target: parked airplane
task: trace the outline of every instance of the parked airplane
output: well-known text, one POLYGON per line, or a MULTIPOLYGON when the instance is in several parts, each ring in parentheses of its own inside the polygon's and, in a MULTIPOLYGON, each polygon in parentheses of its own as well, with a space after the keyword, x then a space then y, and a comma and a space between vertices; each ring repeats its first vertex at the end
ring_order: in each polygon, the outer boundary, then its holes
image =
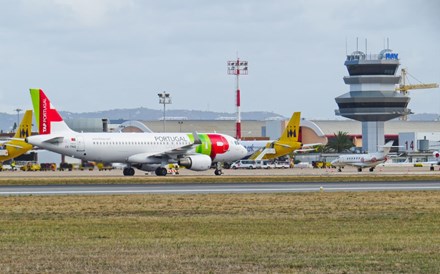
POLYGON ((318 144, 309 144, 305 145, 298 141, 300 124, 300 112, 294 112, 285 129, 281 136, 278 140, 266 141, 241 141, 241 143, 247 150, 247 154, 245 158, 248 158, 254 160, 269 159, 273 159, 281 157, 293 152, 305 151, 314 149, 306 149, 306 147, 311 147, 318 144))
POLYGON ((24 115, 18 129, 12 139, 8 140, 5 142, 0 144, 1 148, 0 149, 0 163, 17 157, 23 154, 32 149, 33 146, 25 142, 26 137, 30 136, 32 128, 32 110, 27 110, 24 115))
MULTIPOLYGON (((213 162, 217 163, 226 161, 230 162, 244 158, 246 150, 237 140, 230 136, 222 134, 168 133, 81 133, 71 130, 57 111, 51 104, 44 92, 40 89, 31 89, 30 91, 40 135, 27 137, 26 141, 31 144, 55 152, 84 160, 102 162, 123 163, 128 166, 122 171, 125 176, 133 176, 135 172, 133 167, 146 171, 155 171, 156 175, 163 176, 167 174, 166 166, 171 163, 176 163, 191 170, 200 171, 208 170, 213 162)), ((215 175, 221 175, 221 165, 217 164, 215 175)))
POLYGON ((332 166, 338 167, 338 171, 341 172, 341 168, 347 165, 353 166, 357 167, 358 171, 361 172, 363 168, 368 168, 371 173, 377 165, 383 163, 387 160, 387 156, 389 153, 393 143, 393 141, 390 141, 384 145, 378 152, 365 154, 351 154, 341 155, 336 159, 331 162, 332 166))

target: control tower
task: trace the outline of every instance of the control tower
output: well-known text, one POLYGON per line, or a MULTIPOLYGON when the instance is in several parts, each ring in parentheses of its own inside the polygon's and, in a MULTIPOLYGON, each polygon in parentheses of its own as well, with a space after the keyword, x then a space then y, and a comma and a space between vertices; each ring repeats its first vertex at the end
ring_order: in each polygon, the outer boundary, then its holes
POLYGON ((342 116, 362 122, 362 143, 364 151, 373 152, 377 151, 380 146, 384 145, 384 122, 411 113, 410 109, 407 108, 410 98, 395 91, 395 85, 400 82, 400 76, 395 75, 400 64, 398 54, 389 49, 384 49, 378 54, 366 54, 360 51, 356 51, 349 55, 344 63, 347 68, 349 76, 343 77, 345 84, 350 85, 350 91, 334 99, 338 105, 339 109, 335 110, 336 115, 342 116))

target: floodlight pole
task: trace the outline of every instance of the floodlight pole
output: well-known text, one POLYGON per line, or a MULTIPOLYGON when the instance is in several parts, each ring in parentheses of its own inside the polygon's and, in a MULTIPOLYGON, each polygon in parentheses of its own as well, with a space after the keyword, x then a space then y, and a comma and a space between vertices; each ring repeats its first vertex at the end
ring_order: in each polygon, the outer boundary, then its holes
POLYGON ((240 97, 239 78, 240 74, 243 75, 247 75, 248 73, 248 62, 246 61, 241 61, 238 57, 236 61, 228 61, 228 74, 231 75, 236 75, 236 109, 237 113, 236 128, 236 139, 241 139, 241 119, 240 106, 241 104, 240 97))
POLYGON ((19 114, 21 110, 22 112, 22 109, 18 108, 14 110, 17 112, 17 124, 16 131, 19 130, 20 121, 20 117, 19 114))
POLYGON ((159 99, 159 103, 162 104, 163 104, 163 132, 165 132, 166 126, 166 104, 170 104, 172 103, 171 99, 170 94, 164 91, 162 93, 158 93, 159 99))

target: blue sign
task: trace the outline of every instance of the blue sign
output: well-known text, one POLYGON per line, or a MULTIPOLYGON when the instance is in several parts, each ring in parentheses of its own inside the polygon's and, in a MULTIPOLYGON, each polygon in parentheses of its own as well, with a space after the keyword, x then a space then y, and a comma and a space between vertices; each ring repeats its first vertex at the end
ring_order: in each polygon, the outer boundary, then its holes
POLYGON ((385 55, 385 59, 396 60, 398 60, 398 53, 386 53, 385 55))

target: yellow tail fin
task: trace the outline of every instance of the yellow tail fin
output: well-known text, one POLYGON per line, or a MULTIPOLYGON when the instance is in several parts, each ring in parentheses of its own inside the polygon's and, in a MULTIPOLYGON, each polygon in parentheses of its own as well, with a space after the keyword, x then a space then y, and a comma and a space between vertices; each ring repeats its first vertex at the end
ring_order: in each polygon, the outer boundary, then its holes
POLYGON ((297 142, 299 137, 300 121, 301 112, 294 112, 285 129, 283 133, 278 141, 281 143, 286 143, 297 142))
POLYGON ((20 124, 13 138, 18 138, 23 139, 31 135, 32 129, 32 110, 27 110, 24 115, 20 124))

